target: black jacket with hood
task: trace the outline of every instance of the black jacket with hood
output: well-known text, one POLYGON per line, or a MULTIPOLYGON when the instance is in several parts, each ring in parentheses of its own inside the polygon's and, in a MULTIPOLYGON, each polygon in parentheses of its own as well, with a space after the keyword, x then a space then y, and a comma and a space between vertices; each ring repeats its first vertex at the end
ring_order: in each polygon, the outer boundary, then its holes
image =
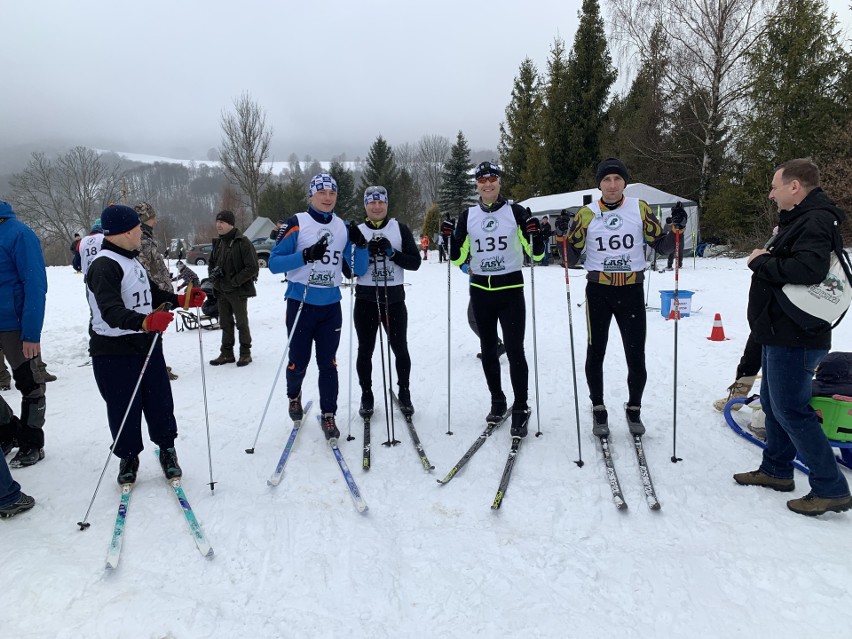
POLYGON ((758 256, 748 264, 753 272, 748 301, 748 319, 753 337, 759 344, 816 349, 829 349, 831 345, 831 329, 815 334, 804 329, 784 312, 777 299, 780 290, 787 283, 808 285, 821 283, 828 272, 833 247, 840 245, 839 227, 845 218, 843 210, 836 206, 822 189, 817 186, 799 204, 788 211, 780 211, 779 231, 767 245, 768 254, 758 256))

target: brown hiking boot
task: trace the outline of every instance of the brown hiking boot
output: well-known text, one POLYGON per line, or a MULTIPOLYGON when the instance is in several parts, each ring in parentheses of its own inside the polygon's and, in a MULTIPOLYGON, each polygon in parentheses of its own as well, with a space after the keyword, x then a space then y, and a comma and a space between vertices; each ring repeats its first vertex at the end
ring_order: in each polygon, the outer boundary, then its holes
MULTIPOLYGON (((737 379, 732 385, 728 387, 728 397, 714 401, 713 405, 715 410, 722 412, 728 401, 735 398, 745 398, 749 395, 756 380, 757 376, 745 376, 737 379)), ((731 410, 738 410, 743 404, 735 404, 731 410)))
POLYGON ((238 367, 242 367, 246 366, 252 362, 251 356, 247 354, 243 355, 240 355, 239 359, 238 359, 236 364, 238 367))
POLYGON ((787 505, 790 510, 799 514, 810 516, 815 516, 822 515, 830 511, 839 513, 852 509, 852 496, 848 496, 839 498, 823 498, 816 496, 811 492, 800 498, 788 501, 787 505))
POLYGON ((736 482, 741 485, 766 487, 781 492, 789 492, 795 490, 795 484, 794 479, 784 479, 773 477, 758 469, 758 470, 734 474, 733 477, 736 482))
POLYGON ((236 362, 235 356, 231 355, 220 354, 217 358, 214 359, 209 362, 211 365, 216 366, 236 362))

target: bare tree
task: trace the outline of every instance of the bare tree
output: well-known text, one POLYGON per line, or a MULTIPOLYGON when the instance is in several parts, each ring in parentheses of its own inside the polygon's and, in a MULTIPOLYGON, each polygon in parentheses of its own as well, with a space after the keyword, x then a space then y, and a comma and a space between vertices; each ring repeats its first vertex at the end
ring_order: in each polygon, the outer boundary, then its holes
POLYGON ((267 127, 265 112, 251 97, 248 93, 244 93, 234 101, 235 113, 222 112, 221 125, 223 136, 218 155, 225 174, 231 183, 238 187, 248 200, 252 216, 257 215, 260 194, 271 177, 271 168, 263 166, 268 157, 272 136, 272 127, 267 127))
POLYGON ((32 228, 46 244, 69 242, 75 232, 85 232, 89 230, 93 221, 110 202, 118 200, 121 176, 119 166, 102 161, 97 152, 79 145, 52 161, 44 153, 34 152, 23 173, 14 175, 12 179, 13 197, 19 217, 32 228))
POLYGON ((417 144, 417 161, 419 168, 418 174, 422 193, 428 203, 437 203, 445 163, 449 155, 450 149, 450 143, 448 139, 439 135, 424 135, 417 144))
POLYGON ((668 95, 678 96, 677 102, 690 105, 699 132, 700 166, 699 207, 706 203, 713 180, 719 171, 718 162, 724 153, 728 135, 728 128, 734 121, 749 85, 747 55, 766 27, 765 12, 773 0, 667 0, 609 0, 610 17, 615 36, 627 49, 648 56, 649 36, 656 25, 662 30, 671 64, 667 65, 665 82, 668 95))

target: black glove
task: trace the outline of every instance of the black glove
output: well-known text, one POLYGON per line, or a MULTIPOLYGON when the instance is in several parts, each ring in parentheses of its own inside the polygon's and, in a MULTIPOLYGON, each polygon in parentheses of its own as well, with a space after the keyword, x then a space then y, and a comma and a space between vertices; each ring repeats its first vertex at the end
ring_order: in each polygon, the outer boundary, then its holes
POLYGON ((321 260, 325 256, 327 249, 327 240, 324 236, 320 241, 302 251, 302 255, 305 262, 312 262, 321 260))
POLYGON ((687 220, 687 214, 682 204, 679 202, 671 209, 671 218, 673 227, 678 230, 682 230, 685 228, 687 220))
POLYGON ((538 218, 530 216, 526 221, 524 228, 524 232, 526 236, 531 236, 538 237, 541 233, 541 226, 538 218))
POLYGON ((453 235, 455 227, 455 223, 452 219, 447 219, 442 222, 440 228, 440 233, 443 237, 447 238, 453 235))
POLYGON ((351 222, 348 225, 348 237, 350 242, 356 247, 363 248, 367 246, 367 242, 366 239, 356 224, 351 222))
POLYGON ((566 235, 570 229, 572 221, 570 217, 565 216, 561 216, 557 218, 554 224, 560 235, 566 235))
POLYGON ((379 237, 371 240, 368 245, 369 254, 374 257, 383 254, 390 258, 393 255, 394 251, 389 240, 385 237, 379 237))

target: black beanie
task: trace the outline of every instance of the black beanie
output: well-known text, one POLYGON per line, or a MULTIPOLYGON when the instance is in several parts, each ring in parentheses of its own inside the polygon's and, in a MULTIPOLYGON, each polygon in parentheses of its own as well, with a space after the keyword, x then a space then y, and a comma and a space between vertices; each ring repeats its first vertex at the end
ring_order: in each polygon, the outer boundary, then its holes
POLYGON ((607 158, 598 165, 595 176, 596 185, 599 187, 602 180, 609 174, 616 174, 621 176, 624 180, 626 185, 628 181, 628 175, 626 166, 623 162, 616 158, 607 158))
POLYGON ((218 221, 222 221, 232 226, 235 226, 235 217, 234 213, 228 210, 223 210, 217 214, 215 219, 218 221))
POLYGON ((101 215, 101 224, 103 228, 103 232, 105 236, 117 235, 128 232, 140 224, 139 218, 137 212, 128 206, 113 204, 104 209, 101 215))

